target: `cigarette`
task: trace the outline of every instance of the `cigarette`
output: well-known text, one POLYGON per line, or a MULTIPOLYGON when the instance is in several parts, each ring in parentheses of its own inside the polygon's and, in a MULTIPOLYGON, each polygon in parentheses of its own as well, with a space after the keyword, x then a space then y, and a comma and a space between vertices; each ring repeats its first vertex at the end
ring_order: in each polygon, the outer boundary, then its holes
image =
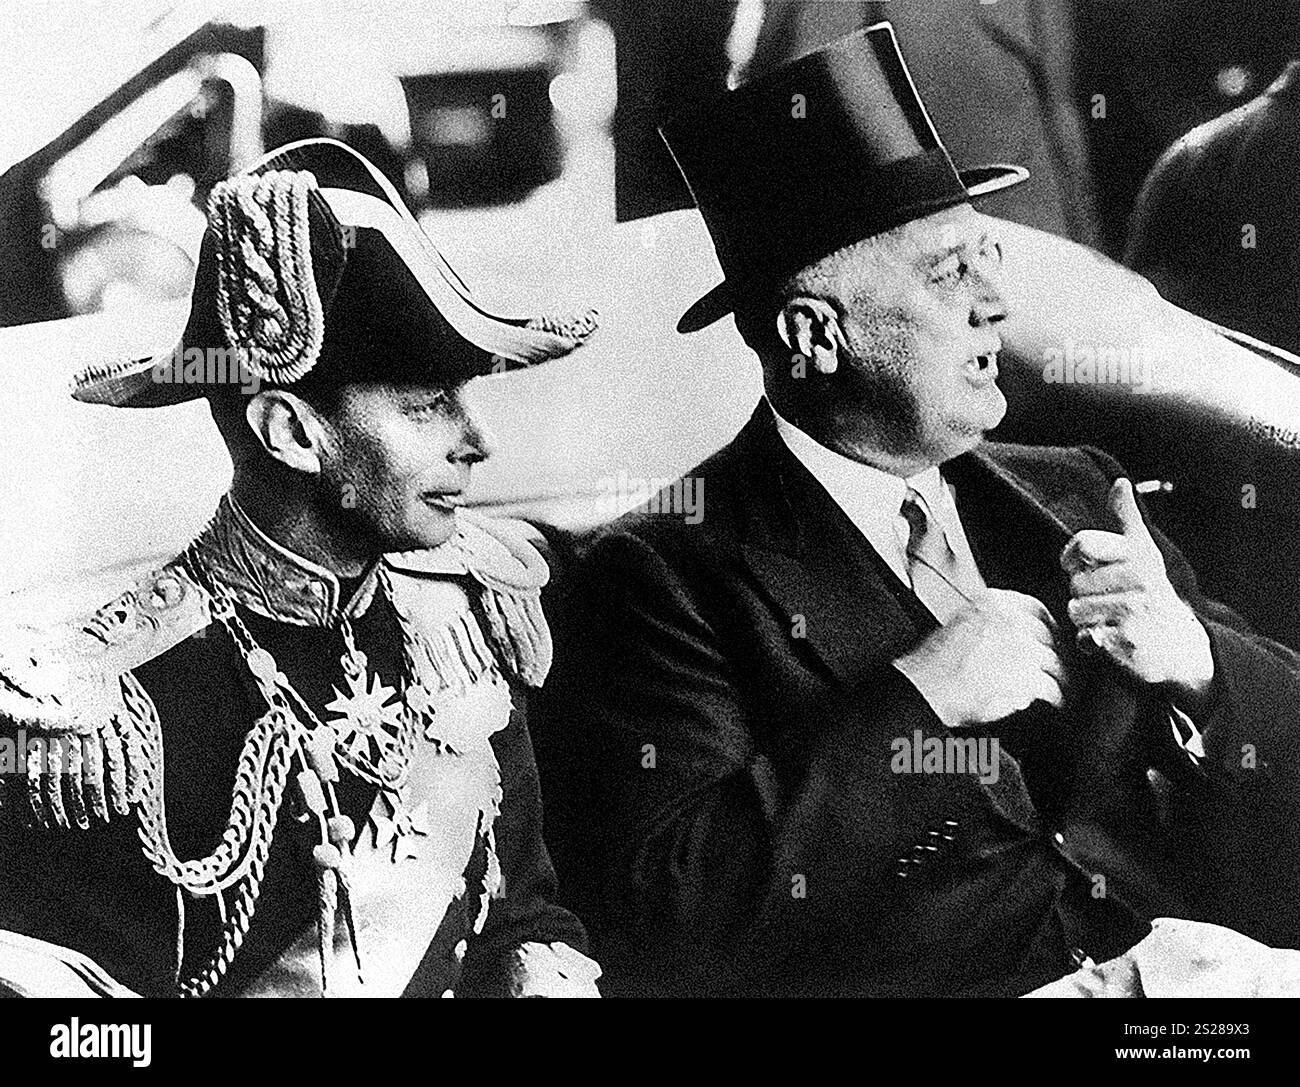
POLYGON ((1135 484, 1134 489, 1136 493, 1144 495, 1155 493, 1169 493, 1174 490, 1174 486, 1173 482, 1156 479, 1152 479, 1139 482, 1135 484))

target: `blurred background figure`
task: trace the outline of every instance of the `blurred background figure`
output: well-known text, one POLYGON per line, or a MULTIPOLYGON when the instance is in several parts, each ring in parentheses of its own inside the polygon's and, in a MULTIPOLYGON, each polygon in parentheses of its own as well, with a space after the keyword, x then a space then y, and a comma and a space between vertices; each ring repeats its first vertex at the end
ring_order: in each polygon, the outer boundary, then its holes
POLYGON ((1166 298, 1185 309, 1300 354, 1300 141, 1300 60, 1292 60, 1263 94, 1182 136, 1156 165, 1137 199, 1124 262, 1152 281, 1166 298))
POLYGON ((650 0, 634 6, 613 0, 604 6, 620 39, 619 101, 615 133, 619 148, 619 215, 624 218, 690 205, 687 191, 648 118, 673 113, 684 101, 758 75, 858 28, 885 19, 892 21, 912 63, 913 76, 939 131, 956 134, 950 150, 956 162, 1020 162, 1030 169, 1030 182, 990 203, 990 212, 1090 244, 1096 234, 1084 119, 1073 92, 1076 45, 1071 6, 1028 0, 1003 0, 995 4, 922 0, 901 5, 879 2, 820 3, 815 0, 747 0, 713 7, 716 19, 697 21, 695 10, 668 0, 650 0))
POLYGON ((1202 124, 1252 99, 1271 83, 1300 48, 1300 4, 1295 0, 1264 0, 1244 6, 1229 0, 1148 0, 1142 4, 1121 0, 1074 0, 1069 6, 1075 13, 1075 39, 1079 45, 1076 74, 1081 108, 1085 110, 1105 250, 1115 258, 1123 254, 1133 202, 1155 160, 1177 139, 1202 124))

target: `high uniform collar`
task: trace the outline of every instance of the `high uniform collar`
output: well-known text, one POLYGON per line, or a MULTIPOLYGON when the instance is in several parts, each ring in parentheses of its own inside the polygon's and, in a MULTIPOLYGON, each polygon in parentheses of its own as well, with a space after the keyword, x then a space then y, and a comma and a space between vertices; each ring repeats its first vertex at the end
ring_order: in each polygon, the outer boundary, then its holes
POLYGON ((264 533, 229 493, 222 500, 211 522, 190 548, 199 561, 232 596, 236 602, 269 619, 299 626, 334 627, 344 618, 353 619, 363 615, 373 599, 378 581, 379 560, 372 564, 349 600, 342 602, 339 579, 327 569, 281 546, 264 533))

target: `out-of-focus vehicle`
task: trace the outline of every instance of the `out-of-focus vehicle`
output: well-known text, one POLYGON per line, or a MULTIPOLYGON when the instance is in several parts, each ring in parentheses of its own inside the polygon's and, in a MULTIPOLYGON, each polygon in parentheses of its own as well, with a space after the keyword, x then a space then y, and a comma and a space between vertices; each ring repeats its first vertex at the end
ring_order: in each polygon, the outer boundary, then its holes
POLYGON ((436 33, 401 35, 401 27, 385 26, 385 54, 400 78, 410 109, 412 143, 417 162, 410 175, 412 195, 418 198, 422 188, 429 207, 461 207, 518 201, 536 188, 561 176, 564 152, 551 97, 551 86, 564 68, 567 34, 586 7, 585 3, 533 2, 478 6, 444 2, 432 6, 447 16, 436 33))
POLYGON ((421 58, 411 57, 401 80, 410 107, 414 150, 426 173, 413 187, 423 189, 430 206, 462 206, 512 202, 561 175, 562 151, 548 88, 559 73, 560 53, 553 32, 540 28, 502 28, 501 32, 465 41, 454 51, 432 46, 421 58))
POLYGON ((233 54, 202 54, 145 93, 56 160, 36 184, 44 245, 54 253, 53 270, 67 313, 78 314, 188 296, 205 221, 200 209, 213 185, 261 151, 261 99, 259 74, 246 59, 233 54))
MULTIPOLYGON (((57 116, 72 122, 14 162, 0 162, 0 325, 14 325, 187 296, 208 192, 213 184, 267 147, 318 134, 341 138, 379 164, 416 209, 491 206, 517 201, 561 175, 565 152, 552 101, 554 81, 563 73, 570 32, 587 5, 559 0, 509 0, 471 5, 442 0, 416 6, 385 0, 348 0, 336 3, 180 3, 175 0, 124 0, 125 11, 112 13, 118 42, 100 78, 79 74, 51 85, 66 95, 56 109, 37 104, 37 135, 57 116)), ((52 52, 75 28, 97 37, 94 13, 78 28, 70 8, 62 22, 51 17, 46 37, 34 17, 26 32, 52 52)), ((34 64, 26 83, 40 78, 34 64)))
MULTIPOLYGON (((122 10, 112 12, 113 46, 93 71, 47 73, 35 60, 3 89, 10 108, 27 98, 31 107, 6 136, 0 155, 0 327, 187 297, 203 226, 202 208, 212 184, 261 152, 261 87, 254 61, 261 58, 258 32, 209 22, 216 4, 183 4, 152 0, 126 0, 122 10)), ((108 13, 50 6, 47 22, 18 27, 31 36, 24 46, 37 56, 71 51, 70 34, 100 41, 108 13)))
POLYGON ((383 0, 341 3, 268 26, 266 77, 268 147, 311 136, 331 136, 355 146, 385 171, 415 209, 480 207, 515 202, 562 174, 565 150, 552 103, 552 83, 564 70, 569 36, 587 5, 567 2, 520 2, 468 4, 443 0, 413 5, 383 0))

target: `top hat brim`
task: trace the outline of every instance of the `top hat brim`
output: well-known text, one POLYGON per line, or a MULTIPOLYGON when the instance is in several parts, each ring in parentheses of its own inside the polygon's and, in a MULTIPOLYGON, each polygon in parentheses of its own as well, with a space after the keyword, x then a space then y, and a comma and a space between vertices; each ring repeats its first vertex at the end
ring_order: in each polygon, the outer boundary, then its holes
MULTIPOLYGON (((366 158, 337 140, 313 139, 292 143, 273 151, 247 170, 248 174, 281 169, 309 170, 318 175, 319 193, 340 225, 355 232, 368 231, 380 234, 414 280, 426 302, 470 349, 463 354, 473 362, 458 377, 484 376, 522 368, 566 356, 587 340, 597 326, 595 310, 563 318, 546 316, 528 318, 500 317, 473 300, 467 287, 405 205, 392 183, 366 158), (345 186, 334 182, 345 177, 345 186)), ((208 393, 202 384, 158 378, 186 346, 195 324, 193 313, 180 342, 164 353, 136 354, 87 370, 73 379, 72 396, 79 401, 133 407, 161 406, 198 398, 208 393)))
MULTIPOLYGON (((733 312, 746 284, 729 279, 717 285, 687 309, 676 325, 676 330, 683 334, 699 331, 733 312)), ((976 199, 1014 186, 1028 179, 1030 173, 1024 167, 1007 164, 996 164, 959 170, 958 173, 969 199, 976 199)))

